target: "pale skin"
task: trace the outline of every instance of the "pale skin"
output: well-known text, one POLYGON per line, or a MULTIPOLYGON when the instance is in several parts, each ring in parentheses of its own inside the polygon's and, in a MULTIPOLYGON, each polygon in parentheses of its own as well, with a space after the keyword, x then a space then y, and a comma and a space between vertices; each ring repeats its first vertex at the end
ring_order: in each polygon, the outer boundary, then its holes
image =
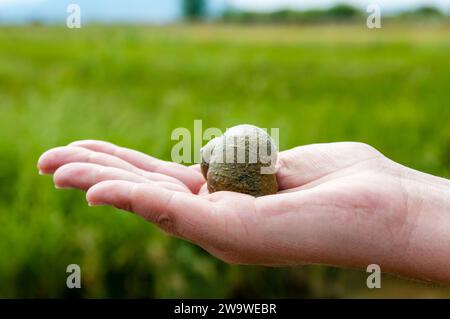
POLYGON ((56 188, 74 188, 87 191, 86 197, 89 206, 108 205, 135 213, 171 234, 200 246, 213 255, 228 263, 269 265, 278 266, 310 263, 365 268, 370 264, 377 264, 385 271, 412 278, 450 283, 450 181, 408 168, 392 161, 367 144, 349 142, 307 145, 280 152, 277 164, 277 178, 280 190, 277 194, 257 198, 243 194, 231 192, 208 193, 204 179, 197 165, 189 167, 159 159, 103 141, 85 140, 49 150, 42 155, 37 165, 41 174, 52 174, 56 188))

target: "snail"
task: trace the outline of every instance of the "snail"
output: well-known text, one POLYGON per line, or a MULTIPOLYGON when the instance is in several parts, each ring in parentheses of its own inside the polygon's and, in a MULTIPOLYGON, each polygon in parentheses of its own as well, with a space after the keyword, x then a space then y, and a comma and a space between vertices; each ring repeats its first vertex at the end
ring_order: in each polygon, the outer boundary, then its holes
POLYGON ((274 141, 265 131, 253 125, 244 124, 230 128, 221 136, 215 138, 210 141, 200 150, 201 154, 201 171, 207 182, 208 191, 211 193, 218 191, 232 191, 251 195, 256 197, 273 194, 278 191, 278 186, 275 171, 275 167, 278 151, 274 141))

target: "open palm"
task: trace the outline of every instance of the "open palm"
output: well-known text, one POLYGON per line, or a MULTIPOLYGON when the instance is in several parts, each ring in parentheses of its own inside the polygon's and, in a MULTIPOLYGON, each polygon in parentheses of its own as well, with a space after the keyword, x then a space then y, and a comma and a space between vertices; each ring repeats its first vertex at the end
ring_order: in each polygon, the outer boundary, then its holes
POLYGON ((231 192, 208 193, 198 166, 187 167, 182 165, 157 159, 136 151, 116 146, 110 143, 99 141, 79 141, 66 146, 52 149, 43 154, 39 160, 38 167, 41 173, 54 175, 55 185, 59 188, 78 188, 86 191, 89 205, 111 205, 137 214, 154 223, 169 233, 197 244, 226 262, 274 265, 281 265, 305 263, 322 263, 354 266, 367 264, 373 257, 381 264, 387 253, 407 245, 408 233, 407 201, 401 184, 401 167, 368 145, 360 143, 343 143, 317 144, 298 147, 279 154, 277 177, 280 189, 277 194, 256 198, 249 195, 231 192))

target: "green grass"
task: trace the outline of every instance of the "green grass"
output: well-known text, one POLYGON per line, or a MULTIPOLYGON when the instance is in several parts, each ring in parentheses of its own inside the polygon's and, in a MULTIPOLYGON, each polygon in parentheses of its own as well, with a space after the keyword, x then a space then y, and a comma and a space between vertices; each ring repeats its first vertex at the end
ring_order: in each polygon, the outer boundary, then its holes
MULTIPOLYGON (((169 237, 136 216, 108 208, 86 208, 83 193, 69 190, 55 191, 50 177, 37 176, 36 160, 46 149, 80 139, 103 139, 168 159, 174 142, 170 140, 171 131, 179 126, 193 129, 194 119, 203 119, 203 127, 225 128, 241 123, 251 123, 266 128, 279 127, 281 149, 312 143, 351 140, 369 143, 396 161, 433 174, 450 177, 450 25, 404 26, 386 25, 380 30, 369 30, 362 26, 272 27, 239 27, 235 26, 109 27, 92 26, 74 30, 58 27, 0 27, 0 297, 46 297, 69 296, 100 297, 295 297, 372 296, 365 286, 365 273, 315 266, 279 269, 225 265, 193 245, 169 237), (75 291, 66 289, 66 265, 78 263, 82 269, 83 289, 75 291)), ((407 290, 407 296, 449 296, 449 291, 427 285, 386 278, 392 285, 373 296, 401 296, 407 290), (395 287, 409 287, 396 292, 395 287)))

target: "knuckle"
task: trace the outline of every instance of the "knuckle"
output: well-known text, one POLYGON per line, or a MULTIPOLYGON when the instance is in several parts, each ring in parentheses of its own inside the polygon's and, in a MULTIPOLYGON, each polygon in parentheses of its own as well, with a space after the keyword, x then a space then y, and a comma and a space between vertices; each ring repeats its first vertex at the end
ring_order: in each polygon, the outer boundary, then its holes
POLYGON ((133 212, 133 208, 131 202, 127 200, 123 201, 119 203, 118 202, 117 208, 119 208, 119 209, 131 212, 133 212))
MULTIPOLYGON (((133 203, 136 199, 137 193, 139 190, 137 186, 138 185, 132 185, 129 190, 129 194, 123 198, 124 199, 120 201, 116 207, 120 209, 125 210, 131 212, 135 212, 135 207, 134 209, 133 203)), ((110 183, 115 181, 105 181, 101 183, 110 183)))
POLYGON ((92 151, 87 151, 86 154, 86 162, 89 163, 96 163, 98 159, 98 154, 96 152, 92 151))
POLYGON ((97 166, 97 170, 95 176, 95 180, 100 181, 105 180, 106 178, 114 173, 112 169, 108 167, 102 166, 98 167, 97 166))

